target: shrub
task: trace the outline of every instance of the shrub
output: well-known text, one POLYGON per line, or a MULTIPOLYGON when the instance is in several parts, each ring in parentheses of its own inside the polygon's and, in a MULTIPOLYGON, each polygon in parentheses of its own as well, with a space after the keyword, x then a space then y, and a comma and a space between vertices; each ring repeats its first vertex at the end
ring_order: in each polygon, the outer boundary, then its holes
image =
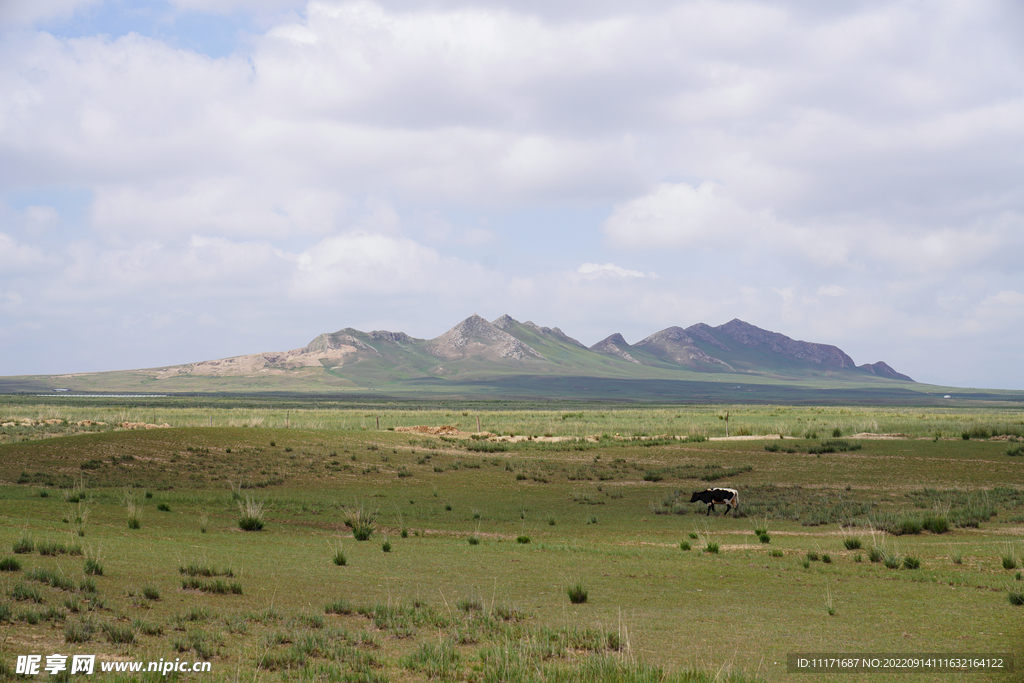
POLYGON ((783 557, 784 555, 783 551, 775 549, 770 552, 770 556, 773 557, 780 558, 778 557, 783 557))
POLYGON ((812 562, 819 561, 819 556, 817 552, 811 551, 807 551, 806 556, 807 560, 812 562))
POLYGON ((1019 606, 1024 604, 1024 590, 1016 589, 1008 589, 1008 600, 1010 604, 1019 606))
POLYGON ((861 549, 862 545, 861 538, 853 536, 847 536, 849 537, 844 537, 843 542, 844 547, 848 550, 856 550, 861 549))
POLYGON ((908 556, 903 559, 902 565, 906 569, 920 569, 920 560, 917 558, 912 556, 908 556))
POLYGON ((16 558, 6 557, 0 560, 0 571, 13 572, 21 570, 21 565, 16 558))
POLYGON ((517 543, 524 544, 529 544, 531 540, 528 536, 524 535, 521 535, 516 538, 517 543))
POLYGON ((384 553, 388 553, 392 551, 392 546, 389 540, 385 540, 382 545, 382 550, 384 553))
POLYGON ((704 547, 703 552, 708 553, 715 554, 719 554, 720 547, 718 543, 714 541, 708 541, 704 547))
POLYGON ((143 595, 146 599, 155 601, 160 599, 160 594, 157 588, 151 586, 143 587, 143 595))
POLYGON ((170 506, 165 503, 161 503, 157 505, 157 510, 159 511, 170 512, 171 510, 170 506))
POLYGON ((684 540, 682 541, 681 541, 679 545, 680 549, 684 551, 688 551, 691 549, 691 545, 688 541, 684 540))
POLYGON ((765 532, 757 535, 760 543, 765 544, 770 544, 770 538, 769 533, 765 532))
POLYGON ((574 604, 581 604, 587 602, 588 596, 588 592, 581 583, 577 582, 567 588, 567 593, 571 603, 574 604))
POLYGON ((477 545, 480 543, 480 539, 475 535, 471 535, 468 539, 468 543, 471 545, 477 545))
POLYGON ((823 554, 821 559, 823 563, 827 564, 831 564, 832 560, 829 554, 825 553, 826 554, 823 554))
POLYGON ((27 535, 23 535, 19 540, 14 543, 13 548, 13 552, 17 554, 25 554, 33 552, 35 545, 32 539, 27 535))
POLYGON ((1014 557, 1009 555, 1003 555, 1002 558, 1002 564, 1003 568, 1007 570, 1011 570, 1015 569, 1017 565, 1016 561, 1014 557))
POLYGON ((1024 456, 1024 445, 1018 445, 1007 448, 1006 455, 1013 457, 1024 456))

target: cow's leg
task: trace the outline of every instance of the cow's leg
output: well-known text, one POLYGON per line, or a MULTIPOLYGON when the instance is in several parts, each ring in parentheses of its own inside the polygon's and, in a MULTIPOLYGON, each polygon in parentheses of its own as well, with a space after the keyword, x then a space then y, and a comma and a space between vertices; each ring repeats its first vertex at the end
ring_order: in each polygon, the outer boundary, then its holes
POLYGON ((732 508, 731 504, 727 503, 727 507, 724 514, 726 514, 727 515, 732 508))
POLYGON ((710 516, 711 512, 714 511, 714 506, 713 502, 708 504, 707 516, 710 516))

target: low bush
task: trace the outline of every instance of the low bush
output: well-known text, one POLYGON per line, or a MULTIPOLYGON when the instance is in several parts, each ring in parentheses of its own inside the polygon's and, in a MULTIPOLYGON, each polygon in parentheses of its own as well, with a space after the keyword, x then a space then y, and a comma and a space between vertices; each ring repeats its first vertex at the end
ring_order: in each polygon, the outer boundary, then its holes
POLYGON ((524 535, 521 535, 516 538, 517 543, 524 544, 528 544, 532 541, 531 540, 528 536, 524 535))

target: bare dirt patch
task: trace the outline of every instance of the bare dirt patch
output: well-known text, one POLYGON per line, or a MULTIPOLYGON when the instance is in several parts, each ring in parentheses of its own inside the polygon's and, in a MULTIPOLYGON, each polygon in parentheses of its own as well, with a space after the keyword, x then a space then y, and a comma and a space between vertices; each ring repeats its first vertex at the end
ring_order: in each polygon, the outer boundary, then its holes
POLYGON ((463 434, 458 428, 450 425, 443 425, 435 427, 424 425, 418 425, 406 427, 396 427, 394 431, 399 432, 438 435, 458 436, 463 434))

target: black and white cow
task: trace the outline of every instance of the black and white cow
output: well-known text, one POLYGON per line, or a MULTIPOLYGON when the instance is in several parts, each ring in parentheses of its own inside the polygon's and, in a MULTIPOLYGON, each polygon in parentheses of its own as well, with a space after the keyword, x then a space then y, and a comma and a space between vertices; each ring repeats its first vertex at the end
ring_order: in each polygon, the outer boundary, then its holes
POLYGON ((738 509, 738 493, 735 489, 721 488, 714 488, 698 492, 693 492, 690 502, 702 502, 708 504, 708 509, 707 513, 709 516, 714 509, 715 503, 726 503, 727 507, 725 511, 726 515, 730 509, 738 509))

